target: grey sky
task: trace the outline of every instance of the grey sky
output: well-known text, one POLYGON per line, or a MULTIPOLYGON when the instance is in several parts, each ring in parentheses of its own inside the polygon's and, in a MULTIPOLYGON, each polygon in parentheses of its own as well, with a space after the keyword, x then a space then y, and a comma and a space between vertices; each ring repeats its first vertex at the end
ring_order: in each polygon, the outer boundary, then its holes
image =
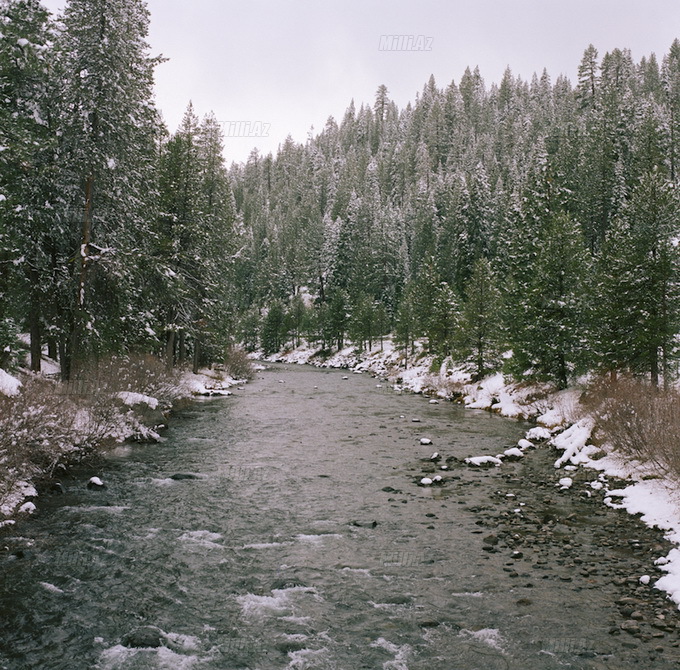
MULTIPOLYGON (((274 151, 289 133, 296 141, 304 141, 311 127, 321 131, 329 114, 340 120, 351 99, 372 104, 377 87, 383 82, 400 108, 415 97, 432 73, 440 87, 459 80, 467 65, 478 66, 487 84, 500 81, 506 66, 526 80, 546 67, 553 80, 562 73, 574 81, 583 50, 592 42, 601 54, 616 47, 631 49, 636 60, 655 51, 660 61, 676 37, 680 37, 680 2, 676 0, 343 0, 191 0, 147 0, 151 15, 150 41, 154 55, 161 53, 171 60, 158 67, 156 79, 157 103, 171 132, 175 130, 190 99, 200 117, 212 109, 220 122, 244 122, 239 126, 224 126, 228 134, 268 132, 268 137, 226 137, 225 146, 226 160, 245 160, 254 145, 264 152, 274 151), (424 36, 427 50, 379 51, 381 35, 424 36)), ((53 12, 62 8, 66 0, 42 0, 53 12)))

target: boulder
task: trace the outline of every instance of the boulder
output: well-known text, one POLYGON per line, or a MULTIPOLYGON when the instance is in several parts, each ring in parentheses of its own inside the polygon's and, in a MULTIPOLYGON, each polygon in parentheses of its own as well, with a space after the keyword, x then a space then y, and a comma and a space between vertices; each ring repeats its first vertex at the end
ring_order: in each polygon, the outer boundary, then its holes
POLYGON ((93 476, 95 477, 91 477, 87 484, 87 488, 91 490, 101 490, 106 489, 106 486, 99 477, 93 476))
POLYGON ((141 626, 129 632, 122 638, 121 643, 125 646, 131 648, 158 648, 165 645, 166 637, 165 633, 160 629, 154 626, 141 626))

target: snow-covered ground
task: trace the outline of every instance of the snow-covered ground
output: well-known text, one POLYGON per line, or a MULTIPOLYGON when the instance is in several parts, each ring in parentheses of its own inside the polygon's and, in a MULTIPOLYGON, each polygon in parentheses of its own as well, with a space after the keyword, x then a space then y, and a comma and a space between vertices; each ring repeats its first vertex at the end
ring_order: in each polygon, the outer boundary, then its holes
POLYGON ((490 410, 506 417, 531 420, 537 423, 514 448, 494 457, 482 456, 468 458, 470 466, 491 465, 502 467, 503 459, 523 457, 525 451, 542 443, 550 445, 563 452, 555 462, 555 487, 590 496, 601 491, 605 505, 641 515, 642 521, 650 527, 661 529, 669 541, 675 545, 668 555, 658 557, 654 564, 666 575, 654 581, 647 575, 640 575, 641 582, 666 592, 680 610, 680 489, 675 481, 659 475, 650 465, 636 461, 615 452, 605 445, 601 448, 590 443, 595 423, 579 403, 580 390, 574 388, 552 393, 549 386, 508 383, 500 372, 475 383, 464 369, 445 362, 438 371, 432 372, 433 358, 418 351, 408 369, 404 368, 403 356, 388 339, 368 352, 358 353, 354 347, 348 347, 327 358, 320 358, 317 350, 307 346, 266 357, 268 361, 305 364, 346 369, 374 374, 388 380, 396 391, 407 391, 425 394, 434 398, 453 399, 464 403, 467 408, 490 410), (581 467, 593 470, 592 480, 580 485, 574 484, 573 473, 581 467), (626 482, 624 489, 617 483, 610 488, 609 479, 626 482))

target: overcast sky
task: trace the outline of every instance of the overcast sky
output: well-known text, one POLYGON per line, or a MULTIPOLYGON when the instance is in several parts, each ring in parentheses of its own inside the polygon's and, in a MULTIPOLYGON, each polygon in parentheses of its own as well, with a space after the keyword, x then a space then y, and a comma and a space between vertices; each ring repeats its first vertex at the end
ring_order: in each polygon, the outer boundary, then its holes
MULTIPOLYGON (((175 130, 190 99, 200 117, 212 110, 228 134, 266 133, 267 137, 225 137, 226 160, 245 160, 255 145, 263 152, 275 151, 288 134, 303 143, 311 128, 320 132, 330 114, 340 120, 351 99, 372 104, 377 87, 384 83, 400 108, 413 99, 433 73, 439 88, 458 81, 467 66, 478 66, 487 85, 500 81, 506 66, 526 80, 545 67, 554 81, 560 73, 574 81, 583 50, 592 42, 601 55, 617 47, 630 48, 636 61, 654 51, 660 61, 676 37, 680 37, 680 0, 199 0, 147 0, 151 15, 150 42, 153 55, 162 54, 170 60, 158 67, 156 75, 157 103, 171 132, 175 130), (385 35, 413 36, 412 50, 385 50, 385 35)), ((42 0, 55 13, 62 9, 66 0, 42 0)))

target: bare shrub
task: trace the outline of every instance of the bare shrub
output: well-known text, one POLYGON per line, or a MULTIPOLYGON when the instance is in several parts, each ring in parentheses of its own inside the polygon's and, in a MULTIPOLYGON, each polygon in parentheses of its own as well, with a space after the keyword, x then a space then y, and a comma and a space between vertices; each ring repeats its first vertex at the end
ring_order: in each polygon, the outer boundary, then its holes
POLYGON ((161 404, 168 406, 179 396, 179 371, 168 371, 164 362, 156 356, 150 355, 126 354, 124 355, 110 355, 89 363, 80 368, 66 387, 67 392, 77 395, 95 397, 102 394, 112 396, 120 392, 134 392, 144 394, 158 399, 161 404))
POLYGON ((0 396, 0 462, 4 471, 0 487, 1 494, 7 493, 17 481, 38 473, 52 474, 59 463, 70 453, 84 454, 87 450, 85 435, 78 435, 79 410, 72 397, 55 393, 56 384, 40 379, 26 379, 20 394, 13 397, 0 396))
POLYGON ((224 367, 225 372, 234 379, 239 380, 251 379, 254 374, 252 363, 246 352, 242 348, 232 347, 227 350, 225 354, 224 367))
POLYGON ((44 476, 51 477, 59 466, 77 463, 117 440, 136 434, 154 433, 140 423, 140 419, 115 396, 122 391, 136 392, 157 398, 161 404, 169 406, 179 395, 178 375, 169 374, 160 360, 151 356, 111 356, 94 364, 82 367, 67 385, 36 376, 26 376, 19 394, 10 398, 0 393, 0 500, 11 491, 18 481, 44 476))
POLYGON ((680 393, 676 390, 660 390, 643 380, 627 377, 613 381, 605 377, 594 382, 584 395, 583 402, 596 421, 597 439, 623 454, 653 465, 662 473, 680 478, 680 393))

